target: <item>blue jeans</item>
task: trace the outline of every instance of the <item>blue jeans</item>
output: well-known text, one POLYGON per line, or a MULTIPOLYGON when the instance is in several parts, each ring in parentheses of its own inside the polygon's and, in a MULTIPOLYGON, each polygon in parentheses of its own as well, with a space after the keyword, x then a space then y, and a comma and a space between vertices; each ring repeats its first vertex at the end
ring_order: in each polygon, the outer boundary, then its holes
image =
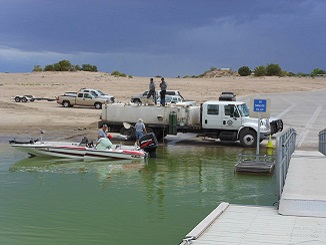
POLYGON ((136 140, 138 140, 143 136, 143 132, 141 131, 136 131, 136 140))

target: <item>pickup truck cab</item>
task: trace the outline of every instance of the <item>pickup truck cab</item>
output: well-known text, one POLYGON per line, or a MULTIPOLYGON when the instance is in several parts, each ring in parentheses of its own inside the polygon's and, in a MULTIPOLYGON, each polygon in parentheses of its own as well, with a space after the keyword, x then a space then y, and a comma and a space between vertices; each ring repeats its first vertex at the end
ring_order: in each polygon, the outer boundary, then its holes
POLYGON ((98 98, 100 98, 108 100, 109 103, 114 103, 115 101, 115 97, 112 95, 106 94, 100 90, 98 89, 93 89, 83 88, 78 92, 85 92, 89 93, 98 98))
POLYGON ((74 105, 83 106, 92 106, 96 108, 97 109, 101 109, 103 104, 108 103, 108 100, 103 98, 99 98, 88 92, 79 92, 75 94, 71 93, 70 93, 63 95, 58 96, 57 99, 57 103, 62 105, 64 107, 73 107, 74 105))

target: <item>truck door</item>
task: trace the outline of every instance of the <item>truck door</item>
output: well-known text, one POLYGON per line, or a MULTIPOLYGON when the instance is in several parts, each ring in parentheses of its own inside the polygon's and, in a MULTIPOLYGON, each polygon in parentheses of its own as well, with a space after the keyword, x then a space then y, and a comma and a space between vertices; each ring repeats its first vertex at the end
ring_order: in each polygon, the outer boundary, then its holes
POLYGON ((202 127, 206 129, 216 129, 221 127, 222 118, 221 115, 220 105, 212 103, 213 104, 210 104, 204 103, 202 107, 202 127))
POLYGON ((79 106, 80 105, 91 105, 93 104, 92 97, 89 93, 78 93, 77 98, 79 106))
POLYGON ((237 108, 234 104, 225 104, 227 105, 223 105, 222 118, 222 128, 228 130, 238 130, 241 126, 242 122, 241 117, 237 108))

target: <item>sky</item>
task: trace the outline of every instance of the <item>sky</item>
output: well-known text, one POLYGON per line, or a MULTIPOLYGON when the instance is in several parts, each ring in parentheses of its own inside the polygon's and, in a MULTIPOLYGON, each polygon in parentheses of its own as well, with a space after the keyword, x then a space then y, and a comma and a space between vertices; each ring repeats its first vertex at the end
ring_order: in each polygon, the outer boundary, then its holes
POLYGON ((160 76, 171 77, 201 74, 213 67, 220 68, 230 68, 236 72, 241 66, 247 66, 252 70, 258 66, 278 63, 283 70, 296 73, 300 72, 309 73, 316 68, 326 70, 325 58, 326 54, 326 0, 161 0, 14 0, 0 0, 0 72, 31 72, 36 64, 43 68, 47 65, 56 63, 62 60, 68 60, 74 65, 90 64, 96 65, 99 71, 106 72, 118 71, 133 76, 160 76))

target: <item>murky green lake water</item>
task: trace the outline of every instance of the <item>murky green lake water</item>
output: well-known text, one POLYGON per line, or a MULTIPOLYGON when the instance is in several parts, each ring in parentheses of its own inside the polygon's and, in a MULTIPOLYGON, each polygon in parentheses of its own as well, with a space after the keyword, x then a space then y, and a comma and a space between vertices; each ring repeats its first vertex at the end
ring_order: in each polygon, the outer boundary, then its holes
MULTIPOLYGON (((117 162, 55 161, 51 159, 31 158, 3 142, 0 146, 0 244, 30 245, 51 244, 158 244, 166 245, 178 244, 182 238, 223 201, 238 204, 271 206, 277 201, 275 176, 234 174, 234 168, 238 154, 245 151, 241 148, 209 144, 192 145, 170 144, 158 149, 158 158, 142 162, 123 161, 117 162)), ((255 153, 255 150, 246 150, 246 153, 255 153)))

